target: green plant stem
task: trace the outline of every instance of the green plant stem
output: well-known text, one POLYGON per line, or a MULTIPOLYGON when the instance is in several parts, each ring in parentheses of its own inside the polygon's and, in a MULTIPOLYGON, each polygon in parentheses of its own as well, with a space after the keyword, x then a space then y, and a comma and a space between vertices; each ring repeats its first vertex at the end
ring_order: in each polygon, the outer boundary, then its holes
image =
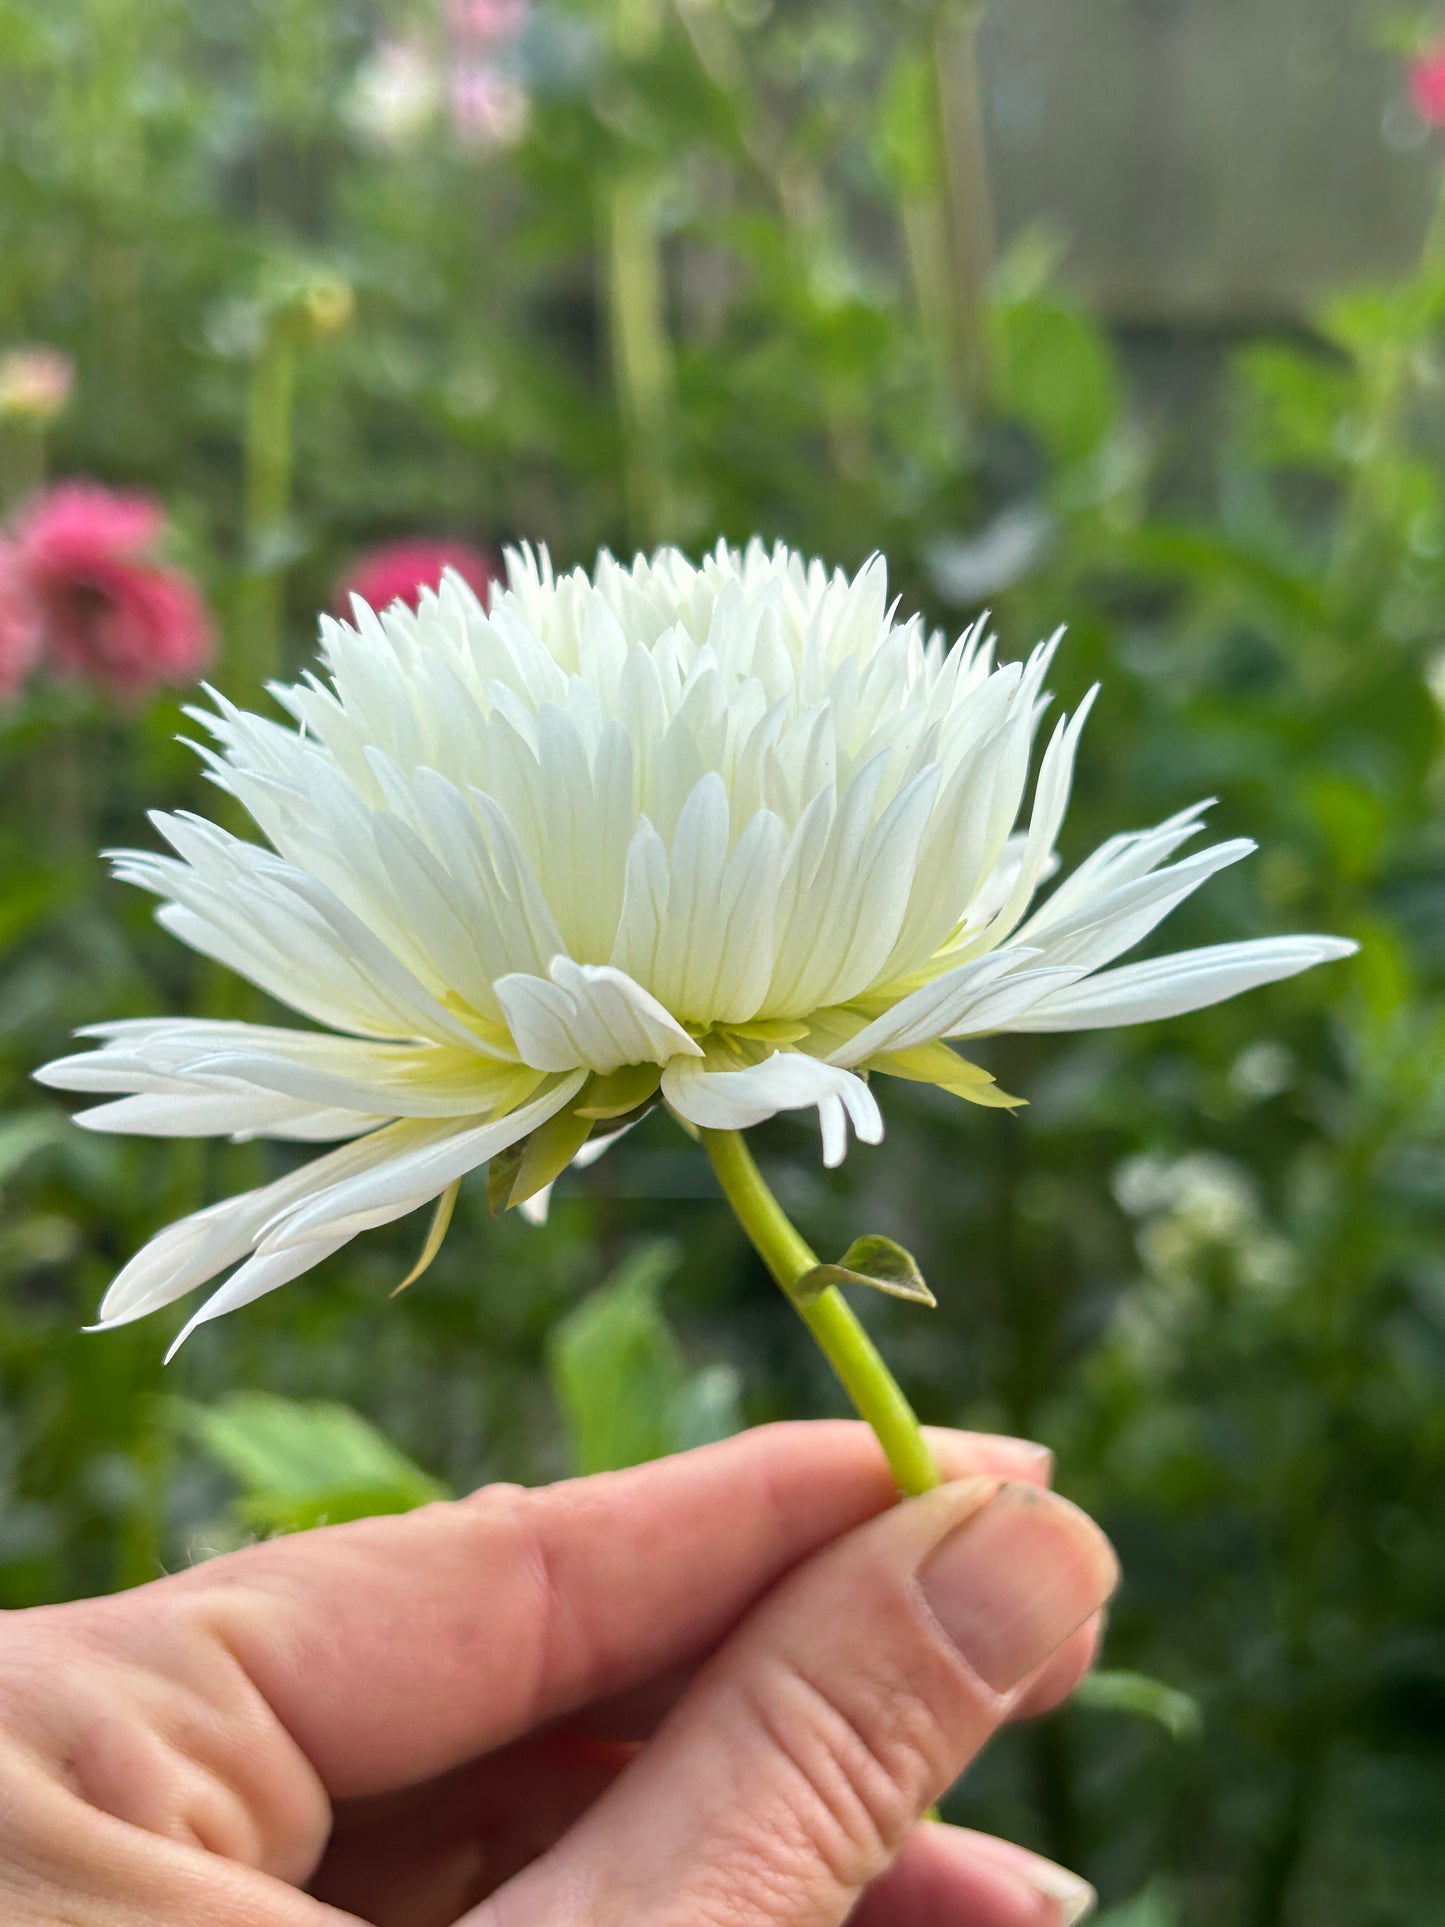
POLYGON ((282 554, 291 502, 294 403, 297 344, 284 320, 272 321, 254 364, 247 402, 245 473, 246 574, 240 599, 237 639, 245 686, 243 700, 256 698, 279 669, 284 585, 282 554))
POLYGON ((983 11, 982 0, 944 1, 921 19, 920 53, 927 61, 932 83, 925 110, 931 123, 932 179, 899 194, 898 214, 921 331, 930 348, 940 386, 967 425, 974 422, 987 401, 987 287, 993 255, 993 226, 975 37, 983 11))
POLYGON ((801 1289, 802 1282, 819 1262, 771 1194, 740 1132, 705 1130, 700 1134, 725 1196, 756 1250, 814 1337, 858 1411, 875 1432, 902 1494, 913 1497, 940 1485, 941 1474, 911 1406, 851 1308, 835 1286, 816 1293, 801 1289))
POLYGON ((975 412, 984 405, 988 385, 986 304, 994 238, 976 41, 984 6, 981 0, 966 0, 963 5, 943 9, 936 26, 933 52, 942 138, 943 190, 953 269, 954 336, 952 362, 957 392, 965 407, 975 412))
MULTIPOLYGON (((1353 577, 1363 577, 1365 605, 1376 600, 1376 582, 1366 570, 1371 539, 1383 518, 1384 498, 1394 478, 1397 491, 1399 462, 1420 347, 1418 330, 1395 338, 1377 351, 1373 362, 1364 369, 1364 414, 1360 457, 1353 472, 1339 516, 1326 573, 1326 586, 1337 599, 1345 595, 1353 577)), ((1424 276, 1437 266, 1445 252, 1445 180, 1442 176, 1420 253, 1418 273, 1424 276)))
POLYGON ((667 329, 662 261, 657 234, 654 185, 641 171, 623 173, 607 191, 604 213, 610 343, 623 446, 623 477, 630 539, 651 546, 668 534, 673 517, 672 414, 673 361, 667 329))

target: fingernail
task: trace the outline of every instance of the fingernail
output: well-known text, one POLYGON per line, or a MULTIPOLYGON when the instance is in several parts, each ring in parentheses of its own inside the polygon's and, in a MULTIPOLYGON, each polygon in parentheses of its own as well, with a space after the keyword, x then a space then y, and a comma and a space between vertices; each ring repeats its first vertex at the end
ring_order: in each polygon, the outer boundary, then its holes
POLYGON ((1055 1463, 1055 1455, 1051 1448, 1034 1441, 1020 1440, 1019 1444, 1025 1448, 1031 1462, 1030 1469, 1039 1479, 1041 1483, 1047 1483, 1052 1479, 1055 1463))
MULTIPOLYGON (((974 1834, 971 1838, 974 1854, 994 1867, 1033 1900, 1041 1898, 1047 1903, 1047 1927, 1074 1927, 1092 1914, 1098 1899, 1090 1884, 1071 1871, 1021 1846, 989 1835, 974 1834)), ((1030 1918, 1038 1919, 1037 1908, 1030 1909, 1030 1918)))
POLYGON ((995 1692, 1007 1692, 1039 1667, 1112 1594, 1119 1570, 1111 1549, 1099 1529, 1079 1509, 1034 1485, 1005 1484, 988 1503, 955 1528, 928 1557, 919 1572, 919 1587, 940 1625, 976 1675, 995 1692))
POLYGON ((1091 1885, 1076 1874, 1039 1856, 1031 1856, 1031 1863, 1023 1877, 1057 1909, 1056 1927, 1074 1927, 1092 1914, 1097 1906, 1097 1895, 1091 1885))

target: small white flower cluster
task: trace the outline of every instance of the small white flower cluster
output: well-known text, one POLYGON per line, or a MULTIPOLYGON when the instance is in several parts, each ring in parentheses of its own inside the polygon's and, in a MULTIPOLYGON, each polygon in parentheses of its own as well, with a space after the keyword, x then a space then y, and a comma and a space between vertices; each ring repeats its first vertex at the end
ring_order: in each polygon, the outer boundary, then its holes
POLYGON ((207 763, 268 839, 256 845, 191 814, 154 819, 175 854, 122 853, 117 874, 158 894, 164 927, 312 1020, 322 1032, 176 1019, 96 1026, 102 1048, 51 1064, 42 1080, 110 1099, 82 1119, 93 1128, 160 1134, 212 1133, 345 1142, 285 1178, 172 1225, 127 1265, 103 1303, 103 1323, 133 1320, 238 1265, 186 1329, 292 1280, 357 1234, 439 1198, 469 1170, 506 1155, 511 1204, 536 1195, 588 1142, 660 1098, 688 1128, 743 1129, 786 1109, 817 1108, 829 1164, 843 1158, 848 1127, 875 1143, 883 1128, 869 1073, 933 1082, 977 1103, 1012 1104, 952 1043, 998 1030, 1059 1031, 1170 1017, 1351 951, 1324 937, 1267 938, 1111 967, 1204 880, 1253 848, 1234 840, 1181 857, 1205 806, 1103 844, 1044 898, 1089 698, 1051 732, 1025 821, 1020 821, 1054 642, 1001 667, 980 628, 951 645, 890 608, 881 558, 851 578, 758 542, 692 563, 675 551, 555 577, 545 556, 514 552, 486 611, 456 577, 420 603, 322 623, 326 676, 275 690, 294 728, 215 701, 207 763))

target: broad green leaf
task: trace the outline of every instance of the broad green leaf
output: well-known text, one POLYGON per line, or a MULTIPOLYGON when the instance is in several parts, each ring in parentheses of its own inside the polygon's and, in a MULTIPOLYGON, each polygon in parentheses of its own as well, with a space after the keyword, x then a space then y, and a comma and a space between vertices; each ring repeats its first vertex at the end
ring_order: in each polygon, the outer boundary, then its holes
POLYGON ((446 1489, 405 1456, 362 1416, 345 1405, 327 1402, 301 1403, 267 1393, 239 1391, 210 1406, 178 1401, 173 1408, 177 1425, 237 1481, 238 1507, 247 1524, 259 1532, 286 1532, 367 1516, 402 1512, 447 1496, 446 1489))
POLYGON ((1154 1719, 1178 1742, 1188 1742, 1197 1738, 1202 1726, 1202 1711, 1197 1700, 1190 1695, 1147 1675, 1126 1671, 1096 1671, 1085 1678, 1075 1692, 1074 1703, 1090 1709, 1122 1712, 1154 1719))
POLYGON ((1343 465, 1338 426, 1358 398, 1354 375, 1347 365, 1313 345, 1308 349, 1271 343, 1251 346, 1236 356, 1234 363, 1250 412, 1245 425, 1251 445, 1261 460, 1292 466, 1315 466, 1332 473, 1343 465))
POLYGON ((865 1285, 891 1295, 932 1306, 937 1302, 924 1280, 913 1256, 893 1240, 877 1234, 868 1234, 855 1240, 837 1263, 818 1265, 800 1281, 800 1291, 816 1294, 832 1286, 865 1285))
POLYGON ((676 1446, 675 1417, 688 1378, 681 1354, 659 1308, 660 1287, 681 1261, 677 1246, 657 1242, 638 1251, 613 1278, 594 1291, 556 1330, 549 1349, 551 1380, 571 1438, 578 1468, 585 1473, 628 1466, 666 1455, 676 1446))
POLYGON ((1180 1927, 1183 1916, 1170 1886, 1163 1882, 1151 1882, 1147 1889, 1119 1907, 1112 1908, 1098 1918, 1095 1927, 1180 1927))
POLYGON ((943 149, 937 76, 932 61, 923 53, 905 52, 895 60, 883 84, 872 144, 872 157, 879 174, 896 194, 912 197, 927 194, 937 185, 943 170, 943 149))
POLYGON ((1209 594, 1226 589, 1273 618, 1313 628, 1329 623, 1328 605, 1315 580, 1289 571, 1260 549, 1212 530, 1154 522, 1116 538, 1114 551, 1117 562, 1143 576, 1156 575, 1180 579, 1209 594))
POLYGON ((697 1371, 682 1387, 674 1406, 675 1450, 686 1450, 731 1436, 742 1429, 743 1421, 740 1404, 741 1384, 736 1370, 726 1364, 716 1364, 697 1371))
POLYGON ((1092 456, 1119 423, 1123 405, 1119 372, 1108 340, 1090 317, 1050 296, 1039 294, 1000 302, 992 311, 990 331, 996 401, 1001 412, 1025 424, 1059 463, 1075 463, 1092 456))
POLYGON ((0 1184, 8 1183, 32 1155, 69 1135, 70 1127, 68 1119, 61 1113, 48 1111, 22 1112, 0 1119, 0 1184))

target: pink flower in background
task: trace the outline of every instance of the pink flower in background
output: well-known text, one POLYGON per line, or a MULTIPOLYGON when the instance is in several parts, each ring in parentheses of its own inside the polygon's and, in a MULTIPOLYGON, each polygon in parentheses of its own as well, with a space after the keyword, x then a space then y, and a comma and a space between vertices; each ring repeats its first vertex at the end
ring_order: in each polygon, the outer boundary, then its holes
POLYGON ((529 0, 452 0, 448 17, 451 51, 448 88, 450 116, 454 135, 463 145, 475 148, 512 147, 524 137, 530 120, 530 97, 522 81, 512 69, 512 48, 528 22, 529 0))
POLYGON ((378 612, 399 599, 416 610, 421 588, 439 586, 444 569, 452 568, 482 600, 498 572, 495 561, 471 544, 434 537, 419 537, 379 546, 360 555, 338 584, 335 600, 342 614, 349 615, 349 598, 356 595, 378 612))
POLYGON ((164 526, 164 511, 151 497, 114 491, 80 480, 55 486, 24 510, 16 529, 15 558, 24 595, 36 612, 40 658, 58 677, 96 683, 120 700, 131 702, 163 684, 194 681, 212 653, 212 624, 200 595, 189 578, 153 559, 164 526))
POLYGON ((1408 76, 1409 92, 1416 112, 1428 126, 1437 127, 1445 126, 1445 40, 1440 40, 1411 63, 1408 76))
POLYGON ((21 691, 37 658, 40 638, 36 612, 26 590, 14 544, 0 540, 0 700, 13 700, 21 691))
POLYGON ((525 26, 529 9, 527 0, 452 0, 450 11, 450 25, 454 37, 490 41, 515 39, 525 26))
POLYGON ((453 130, 459 141, 468 146, 506 148, 515 146, 525 136, 530 120, 530 98, 521 83, 499 68, 482 62, 459 69, 451 78, 450 107, 453 130))

